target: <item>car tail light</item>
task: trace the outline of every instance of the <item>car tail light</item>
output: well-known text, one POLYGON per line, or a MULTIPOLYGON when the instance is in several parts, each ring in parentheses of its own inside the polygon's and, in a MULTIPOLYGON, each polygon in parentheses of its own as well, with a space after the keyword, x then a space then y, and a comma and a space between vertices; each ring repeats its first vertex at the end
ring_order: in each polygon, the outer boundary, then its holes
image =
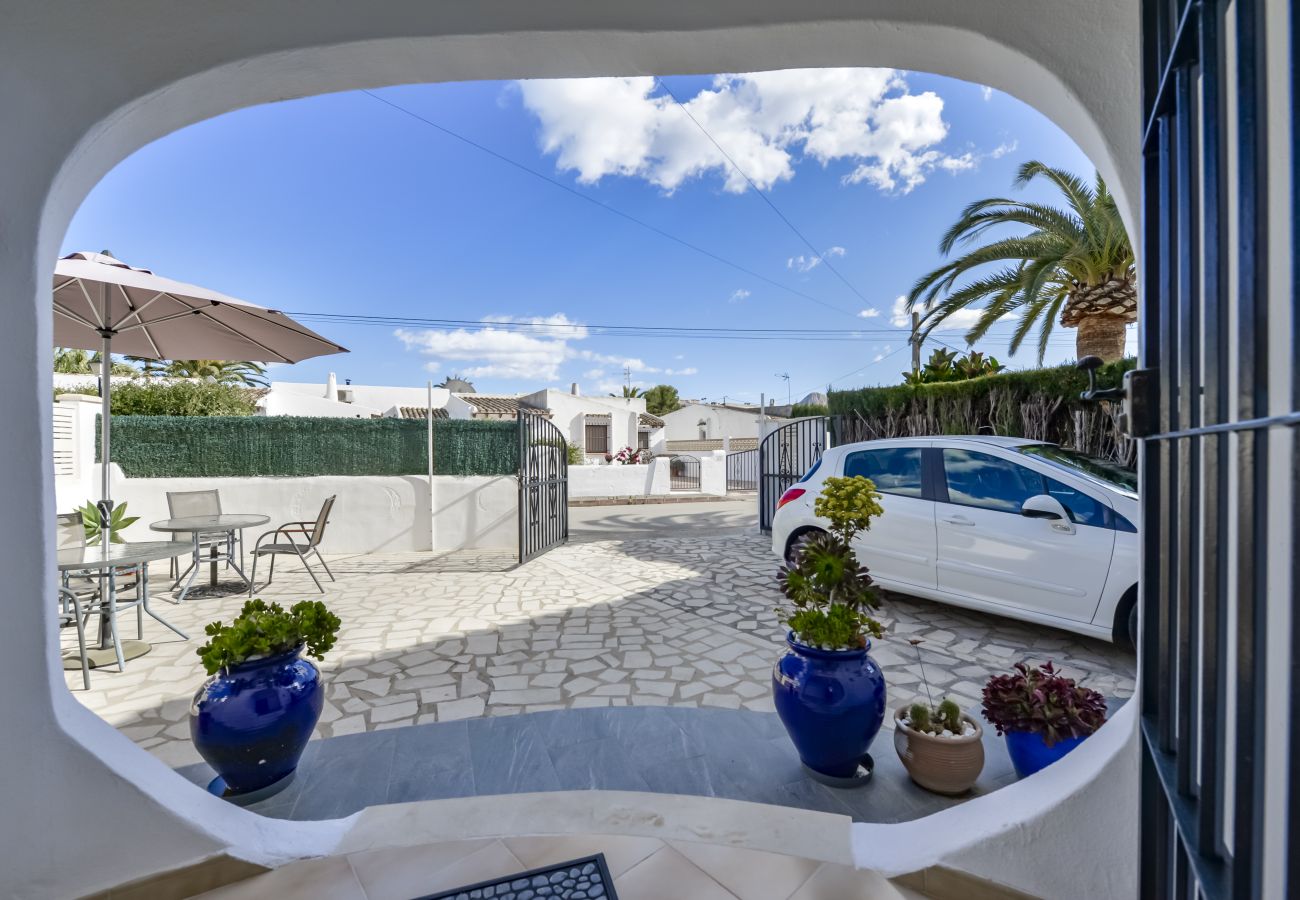
POLYGON ((785 492, 778 501, 777 509, 792 501, 797 499, 806 493, 806 489, 796 487, 792 487, 785 492))

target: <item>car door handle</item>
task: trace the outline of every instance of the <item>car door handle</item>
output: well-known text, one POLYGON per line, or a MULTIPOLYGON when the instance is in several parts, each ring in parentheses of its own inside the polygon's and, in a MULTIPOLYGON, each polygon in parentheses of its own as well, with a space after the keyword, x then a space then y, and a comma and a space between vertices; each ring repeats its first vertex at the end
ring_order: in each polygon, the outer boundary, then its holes
POLYGON ((967 527, 973 526, 977 523, 969 519, 961 517, 943 519, 943 521, 948 524, 967 527))

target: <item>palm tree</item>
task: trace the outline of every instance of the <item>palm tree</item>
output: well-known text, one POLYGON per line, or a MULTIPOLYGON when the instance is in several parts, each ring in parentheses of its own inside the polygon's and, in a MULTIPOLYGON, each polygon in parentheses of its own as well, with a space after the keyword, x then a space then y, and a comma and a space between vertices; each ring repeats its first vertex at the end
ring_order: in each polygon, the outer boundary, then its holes
POLYGON ((1137 319, 1134 253, 1114 200, 1099 174, 1091 187, 1072 174, 1037 161, 1022 164, 1014 183, 1019 188, 1040 177, 1049 180, 1065 198, 1065 207, 1000 198, 983 199, 968 206, 940 242, 942 253, 949 254, 957 245, 968 246, 990 229, 1003 225, 1029 226, 1030 233, 998 238, 975 248, 917 280, 907 298, 908 309, 922 312, 920 338, 925 336, 945 319, 963 309, 982 303, 982 314, 965 338, 972 344, 1007 314, 1019 317, 1009 348, 1014 354, 1035 324, 1039 324, 1038 351, 1041 364, 1054 323, 1077 328, 1076 349, 1078 356, 1096 355, 1109 362, 1123 357, 1126 324, 1137 319), (959 278, 973 270, 996 263, 1006 264, 999 270, 956 285, 959 278))
POLYGON ((453 374, 439 383, 436 387, 449 390, 452 393, 476 393, 476 389, 471 382, 457 374, 453 374))
POLYGON ((168 366, 166 372, 169 376, 181 378, 195 378, 219 383, 249 386, 266 386, 265 367, 255 362, 208 360, 173 360, 168 366))
MULTIPOLYGON (((636 398, 641 396, 640 388, 628 386, 623 386, 621 396, 623 398, 636 398)), ((609 397, 618 397, 621 395, 610 393, 609 397)))
MULTIPOLYGON (((101 356, 100 352, 93 352, 77 349, 55 348, 54 372, 63 374, 86 375, 100 375, 101 356)), ((125 362, 113 361, 110 366, 111 375, 130 376, 139 374, 137 369, 125 362)))
POLYGON ((130 362, 138 365, 140 373, 147 381, 159 375, 165 374, 167 367, 163 365, 161 361, 147 357, 131 356, 127 355, 126 359, 130 362))

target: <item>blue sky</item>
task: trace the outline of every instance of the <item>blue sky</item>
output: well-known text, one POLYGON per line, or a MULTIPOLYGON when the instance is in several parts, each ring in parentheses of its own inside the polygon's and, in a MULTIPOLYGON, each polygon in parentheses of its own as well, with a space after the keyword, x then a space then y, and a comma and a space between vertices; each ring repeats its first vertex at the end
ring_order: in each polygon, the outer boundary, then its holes
MULTIPOLYGON (((291 101, 234 112, 162 138, 118 165, 90 194, 69 227, 64 250, 109 250, 128 263, 292 313, 336 313, 444 320, 540 320, 550 324, 533 329, 308 322, 353 352, 273 370, 277 380, 322 381, 331 370, 358 383, 411 385, 467 373, 481 391, 513 391, 580 382, 585 393, 616 390, 629 367, 633 384, 674 383, 684 396, 756 401, 761 392, 784 403, 788 387, 795 399, 812 390, 896 383, 908 362, 905 331, 893 325, 896 298, 939 261, 938 238, 965 204, 984 196, 1009 194, 1015 167, 1032 157, 1091 176, 1090 162, 1057 127, 1013 97, 931 74, 830 69, 756 76, 417 85, 291 101), (597 325, 829 329, 841 340, 726 340, 600 334, 597 325), (561 183, 567 190, 514 167, 388 104, 398 106, 561 183), (706 255, 582 199, 577 192, 706 251, 706 255), (745 179, 746 175, 824 256, 823 264, 745 179)), ((1008 358, 1005 336, 978 345, 1017 367, 1036 364, 1031 352, 1008 358)), ((1047 361, 1073 358, 1073 331, 1057 330, 1047 361)), ((960 329, 937 335, 949 345, 964 347, 960 329)))

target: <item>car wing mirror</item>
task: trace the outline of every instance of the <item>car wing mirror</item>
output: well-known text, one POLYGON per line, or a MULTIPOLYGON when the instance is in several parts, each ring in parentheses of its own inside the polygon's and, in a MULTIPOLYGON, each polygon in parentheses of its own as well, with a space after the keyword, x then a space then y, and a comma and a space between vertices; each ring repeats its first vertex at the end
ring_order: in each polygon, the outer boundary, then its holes
POLYGON ((1030 497, 1024 501, 1021 510, 1021 514, 1026 517, 1060 521, 1068 521, 1068 515, 1063 505, 1055 498, 1046 494, 1041 494, 1030 497))

